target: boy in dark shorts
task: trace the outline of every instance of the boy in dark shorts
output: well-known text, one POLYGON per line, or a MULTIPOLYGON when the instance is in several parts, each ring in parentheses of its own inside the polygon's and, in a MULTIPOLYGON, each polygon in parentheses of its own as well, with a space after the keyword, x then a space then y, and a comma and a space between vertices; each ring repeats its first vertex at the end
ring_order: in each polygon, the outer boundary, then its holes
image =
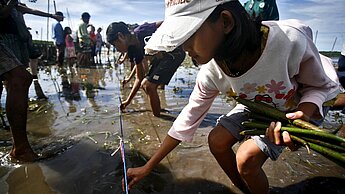
POLYGON ((159 117, 161 111, 160 100, 157 91, 158 86, 162 84, 167 85, 179 66, 183 61, 185 57, 185 53, 181 48, 177 48, 171 52, 165 53, 166 52, 159 53, 153 56, 145 56, 144 50, 145 42, 157 29, 162 22, 150 23, 145 23, 134 29, 134 33, 130 32, 126 24, 122 22, 114 22, 109 25, 106 32, 108 42, 116 47, 117 51, 126 53, 130 61, 134 66, 134 67, 128 79, 124 79, 123 84, 126 84, 135 73, 136 78, 134 84, 130 93, 126 100, 123 101, 121 105, 121 110, 124 110, 130 103, 141 86, 149 98, 152 111, 154 116, 159 117), (151 67, 148 74, 144 77, 148 64, 148 60, 150 61, 151 67))

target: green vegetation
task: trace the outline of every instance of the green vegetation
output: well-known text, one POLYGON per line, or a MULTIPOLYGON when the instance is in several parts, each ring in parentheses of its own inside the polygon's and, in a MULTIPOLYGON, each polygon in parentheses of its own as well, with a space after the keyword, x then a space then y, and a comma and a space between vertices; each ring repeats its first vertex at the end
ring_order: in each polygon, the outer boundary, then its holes
POLYGON ((36 40, 33 40, 33 44, 36 45, 54 45, 54 42, 52 41, 36 40))
POLYGON ((250 114, 251 119, 247 121, 242 122, 242 124, 245 128, 245 130, 239 133, 242 135, 266 135, 266 130, 272 121, 277 121, 277 120, 282 122, 281 132, 285 131, 289 132, 293 141, 298 144, 305 146, 309 153, 309 149, 316 151, 337 164, 345 168, 345 154, 344 156, 345 148, 345 138, 335 135, 338 129, 331 133, 315 126, 309 122, 298 119, 291 120, 286 118, 285 113, 271 106, 260 101, 252 101, 247 99, 243 99, 237 96, 232 97, 238 102, 246 106, 249 111, 253 112, 262 117, 267 117, 263 119, 263 120, 257 117, 253 117, 250 114))
POLYGON ((340 52, 338 51, 320 51, 320 54, 322 54, 328 57, 332 58, 333 57, 338 58, 340 56, 340 52))

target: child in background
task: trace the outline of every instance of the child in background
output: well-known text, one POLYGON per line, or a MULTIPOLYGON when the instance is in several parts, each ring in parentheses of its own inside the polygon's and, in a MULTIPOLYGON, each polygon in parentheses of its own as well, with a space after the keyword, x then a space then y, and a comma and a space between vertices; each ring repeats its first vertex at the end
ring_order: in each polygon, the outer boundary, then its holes
POLYGON ((145 40, 151 36, 154 31, 156 31, 162 22, 160 20, 159 22, 147 23, 140 25, 134 29, 134 35, 130 32, 127 26, 124 22, 114 22, 109 25, 106 32, 108 42, 114 46, 115 46, 116 50, 122 53, 126 53, 129 60, 133 68, 129 76, 123 80, 122 84, 125 85, 135 74, 135 81, 130 93, 125 101, 123 101, 120 106, 120 107, 123 112, 131 102, 140 88, 141 86, 149 98, 152 111, 154 116, 159 117, 162 110, 161 108, 160 99, 157 90, 160 84, 168 85, 174 74, 183 61, 186 54, 180 47, 175 49, 168 53, 161 53, 160 55, 150 56, 146 56, 144 52, 145 40), (150 61, 150 68, 146 76, 146 69, 148 66, 148 61, 150 61))
POLYGON ((90 32, 89 32, 91 43, 91 58, 93 64, 95 60, 94 59, 96 55, 96 40, 95 27, 92 25, 90 25, 90 32))
POLYGON ((101 33, 102 29, 103 28, 99 28, 97 29, 96 38, 96 62, 100 63, 101 65, 101 55, 102 47, 104 44, 101 33))
POLYGON ((72 67, 75 59, 76 59, 76 55, 75 48, 72 36, 71 37, 72 31, 70 27, 66 27, 64 28, 65 40, 65 56, 67 63, 70 66, 68 67, 72 67))
MULTIPOLYGON (((144 177, 166 156, 182 141, 192 141, 193 135, 207 113, 213 101, 220 92, 234 95, 251 100, 260 99, 281 110, 287 112, 286 116, 290 119, 301 118, 308 121, 321 121, 324 115, 322 104, 326 101, 335 98, 339 91, 338 83, 332 80, 325 72, 331 73, 332 78, 336 81, 336 74, 331 62, 319 54, 312 40, 310 28, 296 20, 256 22, 252 20, 238 0, 191 0, 189 1, 166 1, 166 12, 164 22, 151 37, 145 48, 147 52, 162 51, 168 52, 181 45, 186 52, 198 63, 203 65, 197 77, 196 84, 187 105, 174 122, 165 139, 151 159, 142 167, 128 168, 129 189, 144 177)), ((280 133, 281 122, 273 122, 267 127, 266 137, 254 136, 246 140, 240 133, 244 128, 241 123, 248 120, 248 114, 243 105, 237 104, 235 108, 217 120, 217 126, 209 133, 208 140, 210 150, 223 170, 235 185, 245 193, 257 193, 264 194, 269 192, 269 185, 267 177, 262 167, 268 157, 276 161, 285 146, 294 147, 288 132, 280 133), (243 141, 236 153, 231 149, 234 144, 243 141)))

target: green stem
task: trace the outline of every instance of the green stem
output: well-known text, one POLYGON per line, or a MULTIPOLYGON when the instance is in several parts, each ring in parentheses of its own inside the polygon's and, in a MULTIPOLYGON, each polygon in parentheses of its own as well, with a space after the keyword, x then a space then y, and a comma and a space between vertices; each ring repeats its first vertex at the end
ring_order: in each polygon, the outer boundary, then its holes
MULTIPOLYGON (((281 131, 286 131, 290 133, 298 134, 303 135, 309 135, 323 138, 336 141, 336 142, 345 143, 345 138, 340 137, 330 133, 318 131, 311 130, 298 128, 294 127, 281 127, 281 131)), ((243 126, 249 128, 255 128, 265 130, 269 127, 267 126, 269 125, 257 123, 251 122, 247 122, 247 121, 242 123, 243 126)))
POLYGON ((326 142, 319 140, 314 139, 305 137, 303 137, 301 138, 309 142, 314 143, 327 148, 337 151, 344 153, 345 153, 345 148, 341 146, 335 145, 331 143, 326 142))
POLYGON ((345 168, 345 157, 344 155, 337 152, 328 148, 312 143, 308 142, 310 148, 319 153, 323 155, 327 158, 335 162, 341 166, 345 168))
POLYGON ((256 113, 261 114, 264 116, 266 116, 275 120, 281 121, 285 123, 288 123, 289 121, 290 120, 286 118, 286 114, 283 112, 269 105, 259 101, 254 101, 256 102, 246 99, 241 98, 237 96, 233 98, 238 102, 246 106, 251 112, 255 112, 256 113))
POLYGON ((255 130, 245 130, 240 132, 240 135, 265 135, 265 132, 267 131, 263 130, 259 130, 253 129, 255 130))
POLYGON ((307 150, 308 154, 310 154, 310 149, 309 148, 308 141, 307 143, 304 139, 294 136, 295 135, 290 135, 291 139, 305 146, 307 150))

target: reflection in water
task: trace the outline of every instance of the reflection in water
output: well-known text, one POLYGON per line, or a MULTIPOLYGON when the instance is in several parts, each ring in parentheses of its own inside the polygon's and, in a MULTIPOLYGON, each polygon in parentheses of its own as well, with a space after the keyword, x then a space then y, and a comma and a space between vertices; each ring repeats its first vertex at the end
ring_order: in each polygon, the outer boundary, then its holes
POLYGON ((10 194, 29 193, 38 193, 53 194, 57 194, 57 192, 53 191, 47 183, 46 184, 45 178, 39 164, 34 163, 32 164, 23 165, 13 170, 9 175, 6 180, 7 183, 9 188, 8 189, 8 193, 10 194))
MULTIPOLYGON (((48 97, 46 101, 32 100, 28 117, 28 126, 29 138, 34 150, 41 154, 45 159, 33 164, 16 165, 7 161, 5 155, 11 147, 11 132, 0 129, 0 163, 0 193, 82 193, 121 193, 121 180, 123 175, 122 162, 118 152, 113 158, 109 154, 119 147, 119 129, 118 96, 128 96, 130 87, 120 88, 120 82, 129 71, 122 65, 113 64, 115 60, 110 57, 110 63, 103 66, 92 66, 92 68, 58 68, 54 66, 46 66, 41 70, 39 75, 41 87, 48 97)), ((215 100, 216 101, 196 133, 192 143, 184 143, 177 147, 152 173, 136 186, 132 193, 146 194, 151 193, 193 194, 198 193, 239 193, 233 186, 210 153, 207 144, 207 135, 220 115, 226 113, 231 108, 221 96, 215 100)), ((127 112, 123 114, 125 134, 126 156, 128 167, 140 166, 158 149, 173 121, 186 104, 194 86, 196 76, 198 69, 194 67, 180 67, 168 86, 163 90, 159 90, 162 107, 166 110, 160 118, 152 117, 149 102, 144 92, 140 90, 129 107, 127 112)), ((270 182, 277 192, 289 193, 289 191, 296 191, 296 187, 309 188, 302 181, 317 176, 325 178, 333 176, 337 177, 337 181, 343 181, 345 176, 345 170, 317 154, 307 155, 302 147, 298 153, 285 152, 277 163, 268 161, 264 168, 268 174, 270 182)), ((30 88, 30 98, 35 97, 34 88, 30 88)), ((337 183, 331 187, 341 191, 337 183)), ((4 96, 0 103, 4 104, 4 96)))

